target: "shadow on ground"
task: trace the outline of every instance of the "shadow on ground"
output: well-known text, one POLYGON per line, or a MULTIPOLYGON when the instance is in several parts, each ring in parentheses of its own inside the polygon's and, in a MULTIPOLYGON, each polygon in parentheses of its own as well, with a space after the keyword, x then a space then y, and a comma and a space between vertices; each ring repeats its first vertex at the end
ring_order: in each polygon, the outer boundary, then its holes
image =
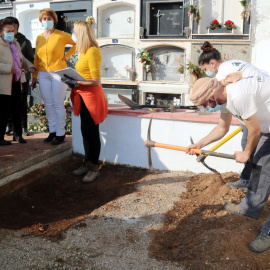
POLYGON ((82 177, 73 177, 71 173, 75 169, 82 164, 71 161, 62 165, 57 168, 53 168, 47 175, 37 180, 31 184, 4 197, 0 198, 0 227, 5 229, 20 230, 33 234, 42 235, 46 235, 56 239, 61 239, 61 232, 73 224, 90 216, 92 211, 109 202, 131 193, 135 190, 135 184, 144 177, 149 174, 148 170, 124 166, 104 165, 101 169, 101 176, 94 183, 88 184, 81 184, 82 177))

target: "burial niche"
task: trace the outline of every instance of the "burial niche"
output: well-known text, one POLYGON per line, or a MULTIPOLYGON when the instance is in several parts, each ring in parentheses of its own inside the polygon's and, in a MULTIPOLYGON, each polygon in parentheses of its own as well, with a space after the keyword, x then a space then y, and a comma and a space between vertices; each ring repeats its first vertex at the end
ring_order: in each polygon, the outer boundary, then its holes
POLYGON ((148 50, 152 55, 151 67, 152 79, 152 80, 161 81, 179 81, 180 83, 180 78, 184 77, 183 76, 178 70, 180 66, 184 64, 185 60, 185 50, 177 47, 167 46, 169 47, 161 47, 155 48, 148 50))
POLYGON ((148 6, 148 35, 161 36, 183 36, 183 21, 184 17, 183 8, 183 2, 170 2, 164 3, 149 3, 148 6))

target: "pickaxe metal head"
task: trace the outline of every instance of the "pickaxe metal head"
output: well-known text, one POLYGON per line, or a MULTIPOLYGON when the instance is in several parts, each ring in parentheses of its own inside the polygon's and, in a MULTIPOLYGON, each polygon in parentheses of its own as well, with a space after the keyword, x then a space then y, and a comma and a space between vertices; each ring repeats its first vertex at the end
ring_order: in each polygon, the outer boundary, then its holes
MULTIPOLYGON (((217 173, 218 172, 214 169, 210 167, 206 164, 204 160, 206 157, 206 156, 202 154, 198 155, 200 154, 196 154, 197 158, 197 161, 202 163, 206 168, 213 172, 217 173)), ((191 136, 190 135, 190 140, 193 145, 194 143, 194 142, 191 136)))

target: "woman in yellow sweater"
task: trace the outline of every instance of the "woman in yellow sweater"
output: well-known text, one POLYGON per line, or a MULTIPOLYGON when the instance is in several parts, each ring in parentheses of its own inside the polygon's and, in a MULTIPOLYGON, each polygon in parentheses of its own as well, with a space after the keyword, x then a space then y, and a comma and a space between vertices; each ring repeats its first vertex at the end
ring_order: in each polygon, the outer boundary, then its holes
POLYGON ((74 115, 80 115, 81 121, 81 132, 82 132, 85 155, 84 164, 78 169, 73 172, 73 176, 80 176, 85 175, 82 181, 85 183, 91 183, 100 175, 98 163, 101 147, 99 129, 99 123, 103 122, 106 117, 108 112, 107 103, 101 84, 100 77, 101 79, 100 71, 102 59, 100 49, 96 41, 93 29, 90 23, 81 21, 74 24, 74 34, 77 39, 77 51, 80 55, 75 67, 78 72, 87 80, 85 81, 77 81, 71 78, 63 78, 61 79, 72 88, 71 93, 71 99, 74 106, 74 115))
POLYGON ((44 102, 47 117, 49 124, 50 135, 43 141, 47 143, 50 142, 55 145, 62 143, 65 137, 65 123, 66 114, 64 104, 67 86, 61 80, 60 76, 54 73, 56 71, 62 69, 67 68, 66 60, 75 52, 76 45, 70 34, 54 29, 58 21, 57 15, 53 10, 46 8, 39 12, 39 19, 45 29, 45 31, 37 37, 36 44, 36 51, 34 64, 37 69, 37 73, 33 75, 32 86, 34 87, 39 80, 39 85, 42 98, 44 102), (64 56, 65 46, 69 44, 73 45, 64 56))

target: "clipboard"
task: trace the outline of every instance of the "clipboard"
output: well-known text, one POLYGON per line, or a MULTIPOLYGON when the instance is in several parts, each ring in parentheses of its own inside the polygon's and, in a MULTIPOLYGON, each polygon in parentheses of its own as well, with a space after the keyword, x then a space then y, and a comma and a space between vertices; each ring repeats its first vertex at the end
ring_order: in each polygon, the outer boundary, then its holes
POLYGON ((78 81, 86 81, 86 79, 78 73, 75 69, 69 67, 64 69, 63 69, 53 72, 54 73, 58 74, 61 78, 65 78, 64 75, 66 75, 78 81))

